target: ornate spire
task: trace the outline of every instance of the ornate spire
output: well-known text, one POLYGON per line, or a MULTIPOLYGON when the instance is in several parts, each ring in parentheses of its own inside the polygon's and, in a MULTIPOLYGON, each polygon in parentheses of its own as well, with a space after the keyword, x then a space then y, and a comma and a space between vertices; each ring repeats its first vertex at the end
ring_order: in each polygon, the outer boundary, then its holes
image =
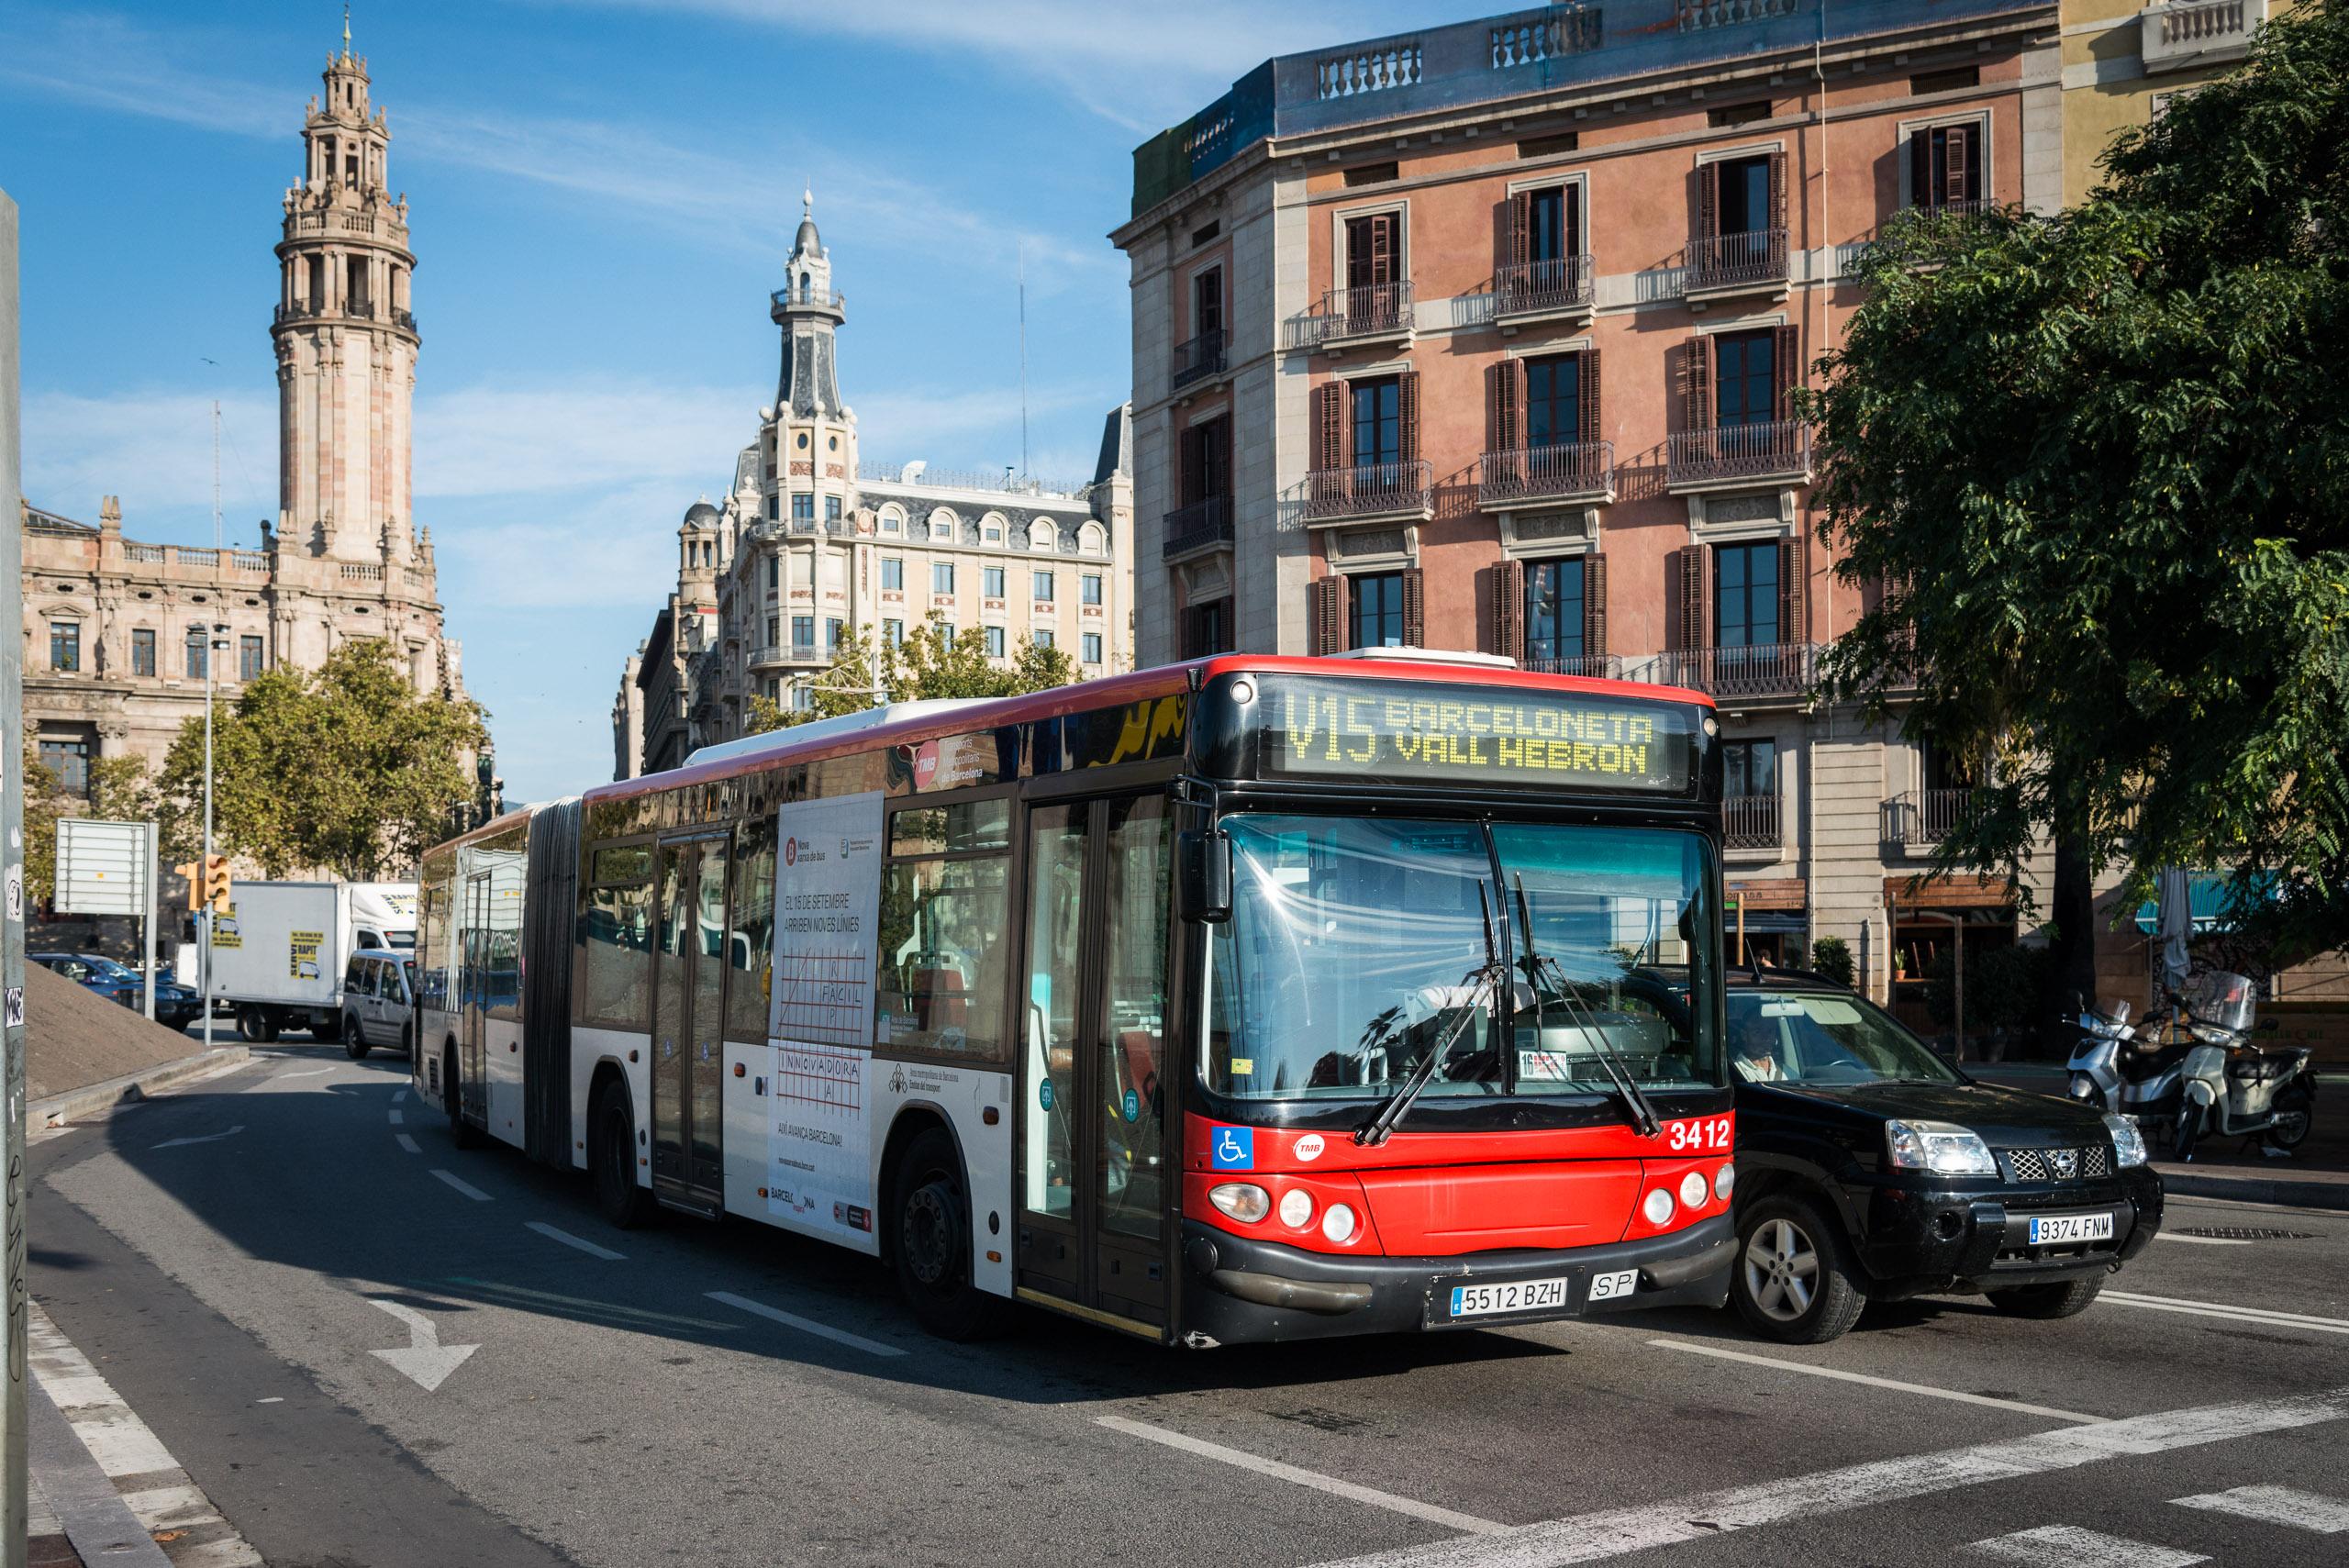
POLYGON ((351 39, 350 11, 350 6, 347 2, 343 7, 342 49, 342 59, 349 60, 351 54, 351 39))

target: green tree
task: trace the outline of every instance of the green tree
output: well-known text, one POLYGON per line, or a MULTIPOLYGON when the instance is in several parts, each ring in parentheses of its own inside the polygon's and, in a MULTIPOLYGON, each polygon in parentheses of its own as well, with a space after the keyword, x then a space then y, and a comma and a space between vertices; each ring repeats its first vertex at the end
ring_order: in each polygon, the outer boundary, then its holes
POLYGON ((762 695, 751 697, 744 732, 758 733, 863 710, 877 705, 874 681, 877 671, 881 689, 894 701, 996 697, 1041 690, 1072 683, 1079 673, 1074 660, 1066 651, 1023 638, 1006 666, 992 662, 979 635, 956 635, 942 617, 933 614, 896 645, 876 648, 863 630, 844 639, 827 670, 814 679, 812 706, 788 709, 762 695))
MULTIPOLYGON (((368 639, 342 643, 317 670, 274 669, 248 684, 234 706, 216 711, 214 748, 215 839, 218 848, 257 862, 270 877, 314 868, 359 881, 410 870, 423 849, 445 835, 452 817, 475 793, 468 757, 488 744, 483 712, 474 702, 417 693, 385 643, 368 639)), ((177 857, 196 854, 201 842, 204 771, 203 720, 191 718, 171 747, 158 788, 167 845, 177 857)))
POLYGON ((1810 970, 1823 978, 1850 988, 1854 984, 1854 958, 1848 943, 1841 937, 1828 936, 1819 939, 1811 944, 1809 963, 1810 970))
POLYGON ((1906 734, 1997 764, 1936 861, 2019 878, 2023 858, 2052 835, 2058 844, 2055 988, 2075 987, 2087 957, 2090 875, 2124 866, 2132 906, 2165 863, 2231 870, 2237 906, 2302 953, 2349 942, 2349 15, 2307 9, 2265 27, 2244 67, 2171 103, 2160 120, 2114 144, 2103 183, 2085 205, 2054 219, 2012 212, 1894 225, 1861 262, 1867 295, 1803 411, 1816 424, 1823 538, 1841 549, 1840 574, 1869 608, 1827 659, 1836 687, 1901 713, 1906 734))

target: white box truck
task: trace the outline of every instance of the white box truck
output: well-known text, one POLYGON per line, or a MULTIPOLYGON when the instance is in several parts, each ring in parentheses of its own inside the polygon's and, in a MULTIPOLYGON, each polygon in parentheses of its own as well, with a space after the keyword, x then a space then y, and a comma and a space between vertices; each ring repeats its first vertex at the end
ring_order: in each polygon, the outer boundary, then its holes
MULTIPOLYGON (((316 1040, 333 1040, 341 1028, 343 979, 351 953, 368 949, 412 951, 416 939, 417 884, 410 883, 247 882, 235 884, 228 911, 217 918, 210 991, 213 1004, 232 1009, 242 1039, 263 1042, 285 1029, 306 1029, 316 1040)), ((183 955, 195 962, 195 950, 191 943, 183 955)))

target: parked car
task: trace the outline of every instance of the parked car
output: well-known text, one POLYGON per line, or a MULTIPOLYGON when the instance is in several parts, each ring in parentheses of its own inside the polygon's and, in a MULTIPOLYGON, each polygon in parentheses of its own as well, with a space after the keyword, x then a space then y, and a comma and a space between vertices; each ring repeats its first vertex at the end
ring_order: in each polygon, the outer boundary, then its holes
POLYGON ((1821 1343, 1846 1331, 1869 1302, 1932 1293, 1982 1294, 1997 1310, 2021 1318, 2061 1318, 2087 1308, 2110 1273, 2150 1243, 2163 1217, 2163 1189, 2132 1122, 2068 1100, 1974 1082, 1869 1001, 1815 975, 1758 970, 1728 988, 1729 1051, 1737 1096, 1735 1218, 1739 1250, 1731 1297, 1748 1325, 1785 1343, 1821 1343))
MULTIPOLYGON (((94 953, 28 953, 28 962, 38 962, 135 1010, 144 1011, 144 981, 140 973, 113 960, 94 953)), ((155 986, 155 1020, 173 1029, 183 1029, 199 1017, 203 1006, 196 990, 159 975, 155 986)))
POLYGON ((346 966, 342 984, 343 1008, 341 1037, 350 1058, 363 1059, 372 1046, 396 1047, 404 1056, 412 1054, 416 965, 412 952, 381 950, 354 952, 346 966))

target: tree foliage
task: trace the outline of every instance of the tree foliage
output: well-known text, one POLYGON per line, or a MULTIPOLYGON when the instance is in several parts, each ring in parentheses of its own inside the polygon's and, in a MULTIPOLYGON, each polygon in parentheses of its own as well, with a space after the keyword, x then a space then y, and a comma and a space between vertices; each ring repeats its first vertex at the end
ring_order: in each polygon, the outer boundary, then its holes
MULTIPOLYGON (((221 851, 253 861, 271 877, 317 869, 354 881, 409 872, 423 849, 445 835, 456 812, 473 798, 474 784, 465 762, 488 743, 481 708, 469 699, 417 694, 385 643, 367 639, 344 642, 316 671, 279 667, 248 684, 234 706, 216 710, 214 746, 215 840, 221 851)), ((203 831, 204 734, 201 716, 188 720, 170 750, 158 786, 166 843, 177 856, 198 853, 203 831)))
POLYGON ((1941 845, 1938 866, 2019 873, 2032 847, 2053 834, 2094 870, 2126 867, 2132 905, 2165 863, 2232 871, 2237 906, 2301 952, 2349 942, 2349 15, 2307 9, 2266 26, 2243 68, 2171 103, 2160 120, 2115 142, 2091 199, 2055 219, 2010 211, 1894 226, 1861 262, 1868 293, 1803 412, 1815 422, 1825 538, 1868 611, 1828 656, 1830 680, 1881 707, 1904 703, 1906 733, 1997 763, 1970 811, 1941 845))
POLYGON ((980 635, 959 634, 935 613, 895 645, 876 647, 863 630, 844 639, 829 668, 813 681, 813 706, 787 710, 764 696, 751 697, 744 731, 756 733, 856 712, 876 706, 875 677, 889 701, 1009 696, 1070 684, 1079 673, 1074 660, 1064 651, 1023 638, 1007 663, 998 665, 987 653, 980 635))

